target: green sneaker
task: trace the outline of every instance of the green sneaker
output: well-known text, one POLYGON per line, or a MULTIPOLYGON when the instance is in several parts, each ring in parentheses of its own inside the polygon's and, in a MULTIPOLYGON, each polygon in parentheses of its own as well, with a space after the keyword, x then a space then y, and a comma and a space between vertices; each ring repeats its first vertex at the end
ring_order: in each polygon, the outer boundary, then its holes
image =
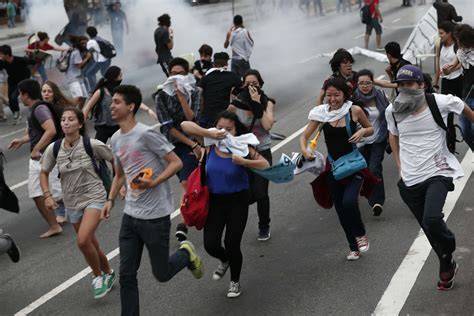
POLYGON ((189 251, 188 252, 190 256, 190 263, 188 267, 191 271, 193 275, 196 279, 198 279, 202 278, 203 274, 203 264, 201 260, 197 254, 195 248, 191 242, 186 240, 187 241, 182 241, 181 244, 180 249, 185 249, 183 250, 189 251))
POLYGON ((105 279, 105 283, 107 287, 107 291, 110 291, 112 288, 116 280, 116 274, 114 270, 112 268, 111 272, 112 270, 111 274, 108 274, 104 273, 105 279))
POLYGON ((92 283, 94 290, 94 298, 97 299, 104 297, 107 293, 108 292, 107 287, 105 280, 105 275, 103 274, 100 276, 94 277, 92 281, 92 283))

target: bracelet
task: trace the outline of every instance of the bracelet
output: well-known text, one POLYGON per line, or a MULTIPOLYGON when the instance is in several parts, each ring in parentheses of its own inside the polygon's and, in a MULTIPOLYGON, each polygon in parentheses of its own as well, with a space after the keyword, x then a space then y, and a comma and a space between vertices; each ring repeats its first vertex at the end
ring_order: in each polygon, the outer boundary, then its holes
POLYGON ((191 150, 192 148, 193 150, 199 146, 201 145, 197 142, 196 142, 191 146, 191 150))

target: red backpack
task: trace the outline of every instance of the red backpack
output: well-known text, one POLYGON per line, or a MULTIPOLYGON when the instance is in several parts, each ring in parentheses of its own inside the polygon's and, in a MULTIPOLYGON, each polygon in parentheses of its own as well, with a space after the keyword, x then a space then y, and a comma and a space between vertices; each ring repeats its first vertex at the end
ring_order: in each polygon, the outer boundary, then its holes
POLYGON ((187 189, 183 199, 183 203, 181 206, 180 210, 187 226, 195 226, 197 230, 201 230, 205 225, 208 213, 209 203, 209 193, 206 181, 206 152, 198 166, 190 175, 187 180, 187 189))

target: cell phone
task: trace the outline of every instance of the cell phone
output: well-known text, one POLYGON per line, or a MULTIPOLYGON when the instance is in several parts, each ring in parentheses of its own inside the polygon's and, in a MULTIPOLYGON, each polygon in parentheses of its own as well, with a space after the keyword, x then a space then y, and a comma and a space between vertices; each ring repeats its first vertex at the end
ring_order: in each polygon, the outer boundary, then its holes
POLYGON ((132 181, 132 183, 139 184, 141 183, 141 177, 142 179, 145 173, 144 172, 140 172, 132 181))

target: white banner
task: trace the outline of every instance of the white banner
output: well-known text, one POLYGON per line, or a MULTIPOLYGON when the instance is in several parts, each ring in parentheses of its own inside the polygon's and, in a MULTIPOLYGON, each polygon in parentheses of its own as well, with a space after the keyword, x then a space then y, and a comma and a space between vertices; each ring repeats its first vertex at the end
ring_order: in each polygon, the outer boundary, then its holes
MULTIPOLYGON (((438 33, 437 24, 437 15, 435 7, 431 7, 428 11, 420 20, 412 32, 404 47, 402 51, 403 55, 403 58, 415 64, 416 62, 416 56, 434 54, 434 50, 436 38, 438 33)), ((420 58, 423 60, 424 58, 420 58)))

